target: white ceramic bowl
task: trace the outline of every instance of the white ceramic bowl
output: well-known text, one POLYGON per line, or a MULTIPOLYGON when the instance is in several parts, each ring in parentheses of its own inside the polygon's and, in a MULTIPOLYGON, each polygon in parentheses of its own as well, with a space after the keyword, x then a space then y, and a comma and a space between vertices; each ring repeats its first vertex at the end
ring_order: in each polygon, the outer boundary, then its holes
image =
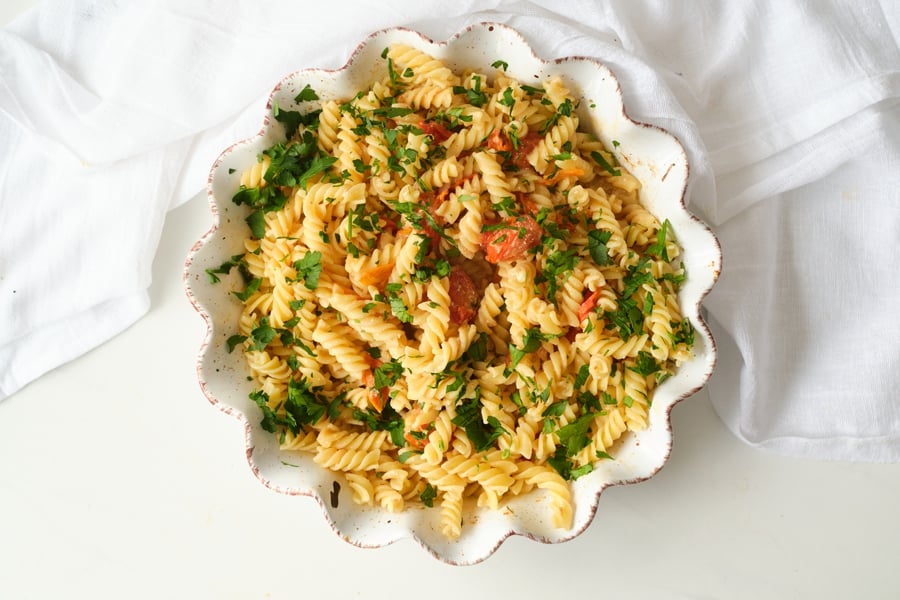
POLYGON ((349 542, 362 547, 379 547, 410 536, 438 559, 453 564, 472 564, 488 558, 510 535, 521 535, 546 543, 562 542, 578 535, 592 522, 602 491, 608 486, 642 481, 654 475, 669 458, 672 442, 670 411, 677 402, 695 393, 707 382, 715 363, 715 344, 700 314, 700 303, 718 278, 722 252, 712 232, 685 209, 685 195, 689 167, 683 147, 673 136, 657 127, 636 123, 627 116, 617 78, 602 64, 593 60, 575 58, 546 62, 537 57, 521 34, 503 25, 484 23, 469 28, 448 41, 438 44, 415 32, 398 28, 375 33, 362 43, 344 68, 334 71, 315 69, 301 70, 283 79, 272 92, 262 129, 257 136, 237 143, 223 152, 210 172, 208 193, 215 224, 194 247, 186 263, 185 282, 188 296, 209 327, 199 355, 198 371, 201 388, 212 404, 242 422, 248 463, 259 481, 278 493, 315 498, 335 532, 349 542), (609 146, 616 139, 615 156, 642 182, 642 201, 661 219, 669 219, 681 245, 688 278, 679 295, 683 313, 695 325, 695 359, 685 364, 655 391, 646 430, 626 434, 612 461, 601 461, 593 472, 572 482, 575 511, 572 529, 559 531, 550 525, 543 499, 537 491, 509 502, 509 510, 489 510, 467 505, 463 537, 453 541, 443 538, 436 525, 438 509, 410 508, 400 514, 357 506, 350 499, 342 478, 304 458, 284 457, 273 435, 260 428, 258 407, 247 397, 252 388, 241 352, 227 353, 225 340, 235 332, 241 305, 220 285, 209 285, 205 272, 244 250, 246 208, 230 201, 239 186, 239 174, 255 162, 259 152, 284 138, 281 125, 269 116, 275 102, 288 107, 295 95, 309 83, 322 97, 352 97, 356 90, 366 87, 383 61, 381 50, 392 43, 406 43, 439 58, 455 69, 476 68, 486 73, 497 56, 509 63, 509 74, 523 82, 540 81, 551 75, 560 75, 576 96, 582 97, 580 120, 609 146))

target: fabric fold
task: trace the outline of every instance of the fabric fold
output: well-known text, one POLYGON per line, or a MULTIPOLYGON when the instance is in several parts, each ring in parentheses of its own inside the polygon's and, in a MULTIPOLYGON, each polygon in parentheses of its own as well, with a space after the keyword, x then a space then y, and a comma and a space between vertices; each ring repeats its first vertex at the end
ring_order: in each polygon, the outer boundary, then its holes
POLYGON ((543 59, 585 55, 604 61, 619 78, 630 117, 667 129, 683 143, 691 164, 689 208, 715 228, 725 254, 723 275, 705 303, 720 350, 719 366, 708 388, 714 406, 730 430, 747 444, 787 454, 839 460, 900 461, 900 409, 893 393, 900 385, 898 320, 891 309, 900 298, 893 267, 900 259, 900 126, 899 6, 895 2, 868 0, 822 3, 809 0, 679 4, 658 0, 554 3, 549 0, 435 3, 345 1, 341 20, 325 9, 288 10, 282 5, 233 0, 210 3, 194 0, 124 3, 107 0, 46 1, 0 33, 0 400, 49 370, 104 342, 144 314, 152 260, 166 213, 205 189, 209 167, 224 148, 259 131, 269 90, 286 74, 305 67, 339 69, 366 35, 385 27, 404 26, 441 41, 474 22, 496 20, 519 30, 543 59), (52 338, 61 342, 52 353, 40 346, 52 338))

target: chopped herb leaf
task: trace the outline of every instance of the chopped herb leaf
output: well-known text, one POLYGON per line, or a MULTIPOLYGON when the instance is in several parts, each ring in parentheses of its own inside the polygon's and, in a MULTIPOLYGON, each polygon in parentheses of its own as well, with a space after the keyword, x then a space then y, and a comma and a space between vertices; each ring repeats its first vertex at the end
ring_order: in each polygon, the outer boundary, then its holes
POLYGON ((603 230, 592 230, 588 232, 588 252, 595 263, 599 266, 604 266, 610 264, 610 259, 607 244, 611 237, 611 232, 603 230))
POLYGON ((322 253, 318 251, 310 251, 305 254, 304 257, 294 262, 293 266, 297 273, 297 280, 302 280, 306 288, 310 290, 315 290, 318 285, 318 281, 322 270, 322 262, 321 264, 322 253))
POLYGON ((259 288, 262 282, 262 278, 254 278, 246 287, 241 293, 236 291, 232 292, 237 298, 243 302, 246 302, 259 288))
POLYGON ((333 156, 319 156, 309 166, 307 170, 303 173, 298 181, 298 185, 305 190, 309 179, 319 173, 327 171, 337 160, 337 158, 333 156))
POLYGON ((238 266, 243 271, 246 267, 243 255, 239 254, 237 255, 233 255, 229 260, 224 262, 218 267, 214 269, 205 269, 209 283, 217 283, 221 281, 218 275, 230 273, 231 269, 238 266))
POLYGON ((419 496, 421 501, 428 507, 433 507, 433 502, 437 495, 437 490, 430 484, 426 484, 426 486, 419 496))
POLYGON ((293 336, 291 336, 290 344, 286 343, 283 345, 294 345, 298 347, 311 357, 317 357, 317 354, 308 346, 300 339, 293 336))
POLYGON ((595 161, 611 175, 616 176, 621 176, 621 170, 614 168, 607 160, 605 156, 601 153, 597 151, 592 151, 591 156, 595 161))
POLYGON ((319 100, 319 97, 309 84, 306 84, 304 88, 300 91, 294 99, 298 103, 308 101, 312 101, 319 100))
POLYGON ((396 296, 391 296, 389 299, 389 305, 394 316, 404 323, 413 323, 413 315, 408 312, 408 309, 402 299, 396 296))
POLYGON ((318 122, 322 110, 315 110, 308 113, 300 113, 299 111, 285 110, 280 108, 276 101, 273 106, 273 115, 276 120, 284 125, 286 138, 291 139, 301 126, 315 126, 318 122))
POLYGON ((673 329, 673 344, 679 344, 683 343, 691 348, 694 344, 694 329, 691 323, 688 319, 684 319, 674 324, 673 329))
POLYGON ((246 222, 250 229, 252 236, 256 239, 262 239, 265 235, 265 221, 264 214, 262 210, 257 209, 250 213, 246 219, 246 222))
POLYGON ((268 317, 262 317, 256 327, 251 332, 251 338, 253 341, 253 350, 259 351, 264 349, 268 344, 274 340, 277 334, 276 330, 270 326, 268 317))
POLYGON ((504 106, 509 107, 511 112, 515 103, 515 99, 513 95, 513 91, 511 87, 507 87, 504 91, 501 98, 498 101, 498 103, 504 106))
POLYGON ((669 261, 669 259, 666 242, 667 233, 670 222, 666 219, 658 231, 656 242, 647 248, 647 253, 658 257, 664 261, 669 261))
POLYGON ((311 425, 316 423, 328 414, 331 403, 329 399, 318 395, 315 391, 310 388, 309 383, 304 377, 289 381, 287 399, 284 406, 286 414, 295 421, 295 425, 291 429, 296 433, 302 425, 311 425))
POLYGON ((465 353, 465 357, 473 361, 477 362, 486 360, 487 356, 487 334, 484 332, 479 332, 478 336, 471 344, 465 353))
POLYGON ((364 411, 357 409, 353 411, 353 417, 365 423, 369 429, 374 431, 385 430, 389 432, 393 444, 399 448, 405 446, 406 442, 404 436, 405 432, 403 419, 388 402, 379 413, 372 408, 368 408, 364 411))
POLYGON ((547 459, 547 463, 556 470, 563 479, 567 480, 571 479, 572 462, 567 457, 566 448, 563 446, 558 446, 553 456, 547 459))
POLYGON ((590 373, 588 364, 583 364, 579 369, 574 382, 574 389, 578 390, 585 385, 589 377, 590 373))
POLYGON ((643 285, 654 281, 652 274, 649 269, 649 258, 644 258, 635 265, 629 267, 627 271, 627 275, 623 278, 624 290, 622 294, 623 298, 629 298, 643 285))
POLYGON ((489 416, 486 423, 482 418, 480 398, 476 398, 460 404, 457 408, 457 416, 452 419, 452 423, 464 429, 468 438, 473 444, 478 452, 484 451, 492 445, 494 441, 500 437, 504 431, 502 425, 496 417, 489 416))
POLYGON ((572 469, 570 475, 572 480, 578 479, 578 478, 587 474, 593 471, 593 463, 587 463, 577 468, 572 469))
POLYGON ((605 316, 619 331, 620 336, 626 340, 641 330, 643 326, 644 318, 643 314, 641 310, 634 301, 629 298, 622 298, 619 303, 615 311, 605 311, 605 316))
POLYGON ((593 410, 599 412, 603 410, 597 397, 588 391, 584 391, 577 396, 577 400, 584 410, 593 410))
POLYGON ((378 389, 393 386, 397 381, 403 372, 403 368, 400 363, 391 361, 382 364, 375 368, 373 372, 374 378, 374 387, 378 389))
POLYGON ((454 94, 461 94, 465 95, 469 103, 475 106, 480 107, 487 103, 488 97, 481 89, 481 77, 478 75, 473 75, 472 80, 474 83, 472 88, 467 88, 463 86, 453 86, 452 90, 454 94))
POLYGON ((421 451, 415 450, 409 450, 407 451, 403 451, 398 454, 398 460, 401 464, 405 464, 411 457, 417 454, 421 454, 421 451))
POLYGON ((554 403, 547 406, 542 413, 542 417, 558 417, 563 415, 568 405, 568 402, 563 400, 554 403))
POLYGON ((231 336, 226 340, 227 352, 230 353, 234 350, 235 347, 247 340, 247 336, 243 335, 236 334, 231 336))
POLYGON ((555 251, 551 253, 547 256, 542 275, 546 278, 547 284, 546 296, 555 304, 556 302, 556 295, 559 284, 559 279, 564 277, 573 270, 579 259, 578 258, 576 249, 571 249, 563 252, 555 251))
POLYGON ((275 433, 278 427, 283 421, 268 405, 269 397, 265 392, 257 390, 249 394, 249 398, 254 401, 263 413, 263 418, 260 423, 264 430, 271 433, 275 433))
POLYGON ((629 369, 645 377, 650 375, 660 370, 660 366, 650 353, 643 351, 639 351, 637 358, 636 356, 634 366, 629 367, 629 369))
POLYGON ((566 455, 571 456, 575 454, 587 445, 590 441, 588 434, 591 425, 596 415, 593 413, 588 413, 580 417, 574 421, 560 428, 557 432, 560 442, 566 449, 566 455))
POLYGON ((644 299, 643 312, 645 315, 649 315, 652 313, 654 305, 654 300, 651 292, 648 291, 644 299))
POLYGON ((532 328, 528 328, 523 337, 523 347, 519 348, 512 344, 508 344, 511 358, 510 369, 515 369, 518 364, 526 354, 536 351, 541 347, 541 343, 549 338, 538 329, 532 328))

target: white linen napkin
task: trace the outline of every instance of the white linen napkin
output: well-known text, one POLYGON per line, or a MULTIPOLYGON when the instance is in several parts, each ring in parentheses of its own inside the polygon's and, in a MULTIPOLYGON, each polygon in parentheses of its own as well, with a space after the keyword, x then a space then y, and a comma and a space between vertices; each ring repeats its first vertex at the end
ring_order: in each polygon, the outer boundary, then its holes
POLYGON ((830 459, 900 461, 900 407, 892 391, 900 387, 900 320, 893 313, 900 290, 892 271, 900 258, 900 73, 898 9, 891 1, 683 3, 658 1, 612 2, 343 2, 338 16, 323 6, 295 8, 243 0, 133 2, 78 0, 44 3, 0 32, 0 399, 126 328, 147 311, 150 267, 166 212, 204 189, 208 168, 222 148, 259 130, 266 95, 281 76, 307 66, 338 68, 368 32, 402 24, 443 40, 474 21, 501 21, 521 31, 544 59, 575 55, 600 57, 618 74, 631 117, 665 127, 681 139, 691 159, 691 208, 714 227, 726 252, 722 277, 706 304, 721 356, 709 389, 713 404, 729 428, 746 443, 788 454, 830 459))

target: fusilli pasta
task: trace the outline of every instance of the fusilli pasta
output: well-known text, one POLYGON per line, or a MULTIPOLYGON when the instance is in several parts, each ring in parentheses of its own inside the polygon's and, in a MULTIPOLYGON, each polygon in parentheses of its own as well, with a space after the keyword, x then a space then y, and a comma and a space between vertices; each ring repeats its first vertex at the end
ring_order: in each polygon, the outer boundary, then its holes
MULTIPOLYGON (((321 99, 320 110, 303 114, 281 107, 274 117, 290 126, 285 141, 268 148, 242 175, 234 201, 249 208, 246 251, 228 263, 239 268, 244 282, 234 293, 244 307, 229 344, 243 351, 257 390, 250 395, 263 414, 262 427, 279 435, 282 451, 308 453, 319 466, 344 475, 354 502, 395 512, 418 500, 439 511, 439 529, 450 539, 462 535, 465 502, 495 509, 513 497, 538 488, 548 497, 551 523, 570 528, 574 509, 569 481, 590 472, 598 460, 609 460, 623 434, 648 426, 654 388, 692 356, 693 328, 680 314, 676 292, 684 278, 675 232, 640 203, 640 182, 617 161, 613 150, 579 127, 580 103, 560 77, 526 86, 504 73, 458 72, 414 47, 397 45, 384 50, 385 74, 354 97, 321 99)), ((319 99, 308 88, 302 100, 319 99)))

